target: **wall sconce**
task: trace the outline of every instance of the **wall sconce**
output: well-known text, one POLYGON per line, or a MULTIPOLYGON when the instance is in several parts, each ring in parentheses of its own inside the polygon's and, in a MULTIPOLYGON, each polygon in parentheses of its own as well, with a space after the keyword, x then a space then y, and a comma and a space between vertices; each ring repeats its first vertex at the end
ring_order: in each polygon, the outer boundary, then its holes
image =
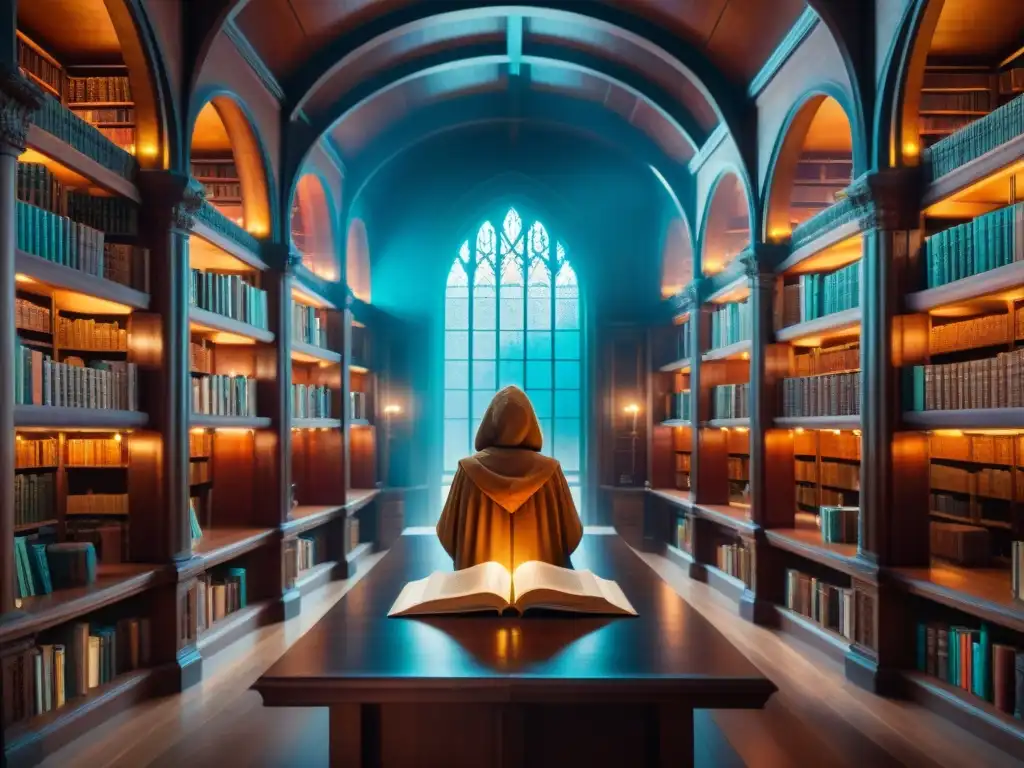
POLYGON ((402 409, 401 405, 394 403, 390 403, 384 407, 383 411, 386 416, 397 415, 402 413, 402 409))

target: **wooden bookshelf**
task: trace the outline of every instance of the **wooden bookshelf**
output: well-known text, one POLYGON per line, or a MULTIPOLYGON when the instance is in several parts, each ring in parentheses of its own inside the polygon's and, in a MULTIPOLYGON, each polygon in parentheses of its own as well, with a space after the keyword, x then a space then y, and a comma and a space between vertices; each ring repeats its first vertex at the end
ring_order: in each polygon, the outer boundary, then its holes
POLYGON ((107 409, 63 407, 54 406, 14 405, 15 425, 20 428, 31 429, 66 430, 77 429, 128 430, 143 427, 148 423, 148 415, 142 412, 107 409))
POLYGON ((29 131, 27 143, 29 148, 19 159, 23 162, 40 162, 46 165, 57 178, 70 186, 89 188, 120 196, 138 203, 142 200, 139 190, 132 181, 104 166, 36 125, 31 125, 29 131))

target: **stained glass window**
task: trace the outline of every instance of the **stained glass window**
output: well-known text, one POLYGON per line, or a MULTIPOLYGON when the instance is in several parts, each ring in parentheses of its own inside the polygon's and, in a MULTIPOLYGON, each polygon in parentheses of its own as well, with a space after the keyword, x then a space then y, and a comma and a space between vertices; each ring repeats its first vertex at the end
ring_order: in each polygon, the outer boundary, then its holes
POLYGON ((543 452, 560 460, 578 507, 581 469, 581 337, 578 281, 562 243, 554 240, 539 220, 526 227, 516 210, 510 208, 497 231, 490 221, 479 227, 475 242, 463 242, 448 274, 445 305, 444 418, 442 499, 446 497, 458 460, 473 453, 473 441, 479 422, 497 389, 513 384, 525 390, 536 410, 544 438, 543 452))

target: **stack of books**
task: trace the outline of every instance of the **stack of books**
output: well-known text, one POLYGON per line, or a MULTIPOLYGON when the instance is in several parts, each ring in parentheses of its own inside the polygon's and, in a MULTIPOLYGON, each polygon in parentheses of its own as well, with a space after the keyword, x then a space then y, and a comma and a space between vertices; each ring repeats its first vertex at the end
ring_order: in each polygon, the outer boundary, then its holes
POLYGON ((326 386, 318 386, 303 384, 292 384, 292 415, 296 418, 331 418, 332 389, 326 386))
POLYGON ((815 319, 859 306, 860 278, 860 261, 827 274, 816 273, 800 275, 797 283, 788 285, 783 288, 781 321, 777 319, 777 328, 815 319))
POLYGON ((691 418, 691 394, 690 390, 682 390, 684 391, 669 393, 666 397, 665 411, 667 420, 674 420, 689 421, 691 418))
POLYGON ((129 512, 128 499, 128 494, 124 493, 119 494, 113 493, 90 493, 86 494, 68 494, 66 501, 66 515, 98 515, 127 516, 129 512))
POLYGON ((101 131, 65 107, 56 99, 48 95, 44 95, 43 106, 33 114, 33 124, 91 158, 101 165, 130 180, 134 180, 138 171, 138 165, 134 156, 114 143, 101 131))
POLYGON ((859 507, 822 506, 819 511, 820 526, 823 543, 858 544, 859 507))
POLYGON ((975 120, 927 149, 924 154, 925 166, 931 179, 939 178, 972 160, 1019 136, 1024 133, 1024 97, 1019 96, 980 119, 975 120))
POLYGON ((930 551, 932 556, 950 561, 962 567, 983 567, 988 565, 992 550, 991 534, 989 530, 981 527, 963 524, 931 521, 930 526, 930 551))
POLYGON ((38 467, 55 467, 58 463, 58 440, 54 437, 31 438, 18 434, 15 441, 15 455, 16 467, 20 469, 38 467))
POLYGON ((716 386, 712 388, 713 418, 718 419, 736 419, 749 417, 749 383, 716 386))
POLYGON ((215 574, 207 573, 200 578, 199 601, 199 616, 204 620, 203 627, 208 628, 221 619, 247 605, 246 584, 246 569, 239 567, 229 567, 215 574))
POLYGON ((853 415, 859 414, 860 396, 860 371, 844 373, 833 373, 814 376, 787 378, 783 380, 782 395, 782 416, 787 417, 811 417, 853 415))
MULTIPOLYGON (((926 238, 925 245, 926 274, 928 287, 936 287, 1024 259, 1024 203, 1018 203, 975 218, 969 222, 955 226, 926 238)), ((1023 104, 1022 99, 1016 99, 1023 104)))
POLYGON ((745 585, 750 586, 752 582, 752 574, 753 558, 750 550, 740 543, 718 545, 716 553, 716 564, 718 569, 742 581, 745 585))
POLYGON ((327 345, 326 311, 294 301, 292 307, 294 336, 296 340, 315 346, 326 349, 327 345))
POLYGON ((1021 361, 1024 357, 1024 348, 998 354, 994 357, 963 362, 931 365, 921 365, 904 368, 904 409, 914 411, 1020 407, 1024 406, 1024 392, 1021 361))
POLYGON ((128 351, 128 331, 117 322, 102 322, 91 319, 75 319, 59 316, 57 326, 57 345, 65 349, 99 351, 128 351))
POLYGON ((93 360, 86 363, 78 357, 67 357, 64 362, 58 362, 39 351, 23 346, 18 342, 15 359, 15 400, 16 404, 138 411, 138 381, 136 364, 122 361, 93 360))
POLYGON ((748 301, 739 302, 726 304, 716 309, 711 315, 711 349, 717 349, 752 338, 752 316, 751 307, 748 301))
POLYGON ((51 472, 45 473, 15 474, 13 482, 15 521, 15 526, 27 527, 39 523, 56 520, 55 475, 51 472))

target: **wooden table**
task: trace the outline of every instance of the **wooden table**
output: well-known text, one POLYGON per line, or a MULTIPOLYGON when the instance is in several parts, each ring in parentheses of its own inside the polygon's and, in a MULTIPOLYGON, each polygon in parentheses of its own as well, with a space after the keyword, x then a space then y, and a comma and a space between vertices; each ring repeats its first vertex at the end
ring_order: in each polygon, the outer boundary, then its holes
POLYGON ((617 581, 640 615, 636 618, 456 616, 426 619, 388 619, 385 614, 406 582, 452 566, 435 537, 403 535, 380 563, 254 684, 266 706, 329 706, 331 764, 337 766, 519 767, 524 766, 687 766, 693 763, 693 709, 762 708, 776 688, 709 623, 632 552, 617 535, 586 535, 573 564, 617 581))

